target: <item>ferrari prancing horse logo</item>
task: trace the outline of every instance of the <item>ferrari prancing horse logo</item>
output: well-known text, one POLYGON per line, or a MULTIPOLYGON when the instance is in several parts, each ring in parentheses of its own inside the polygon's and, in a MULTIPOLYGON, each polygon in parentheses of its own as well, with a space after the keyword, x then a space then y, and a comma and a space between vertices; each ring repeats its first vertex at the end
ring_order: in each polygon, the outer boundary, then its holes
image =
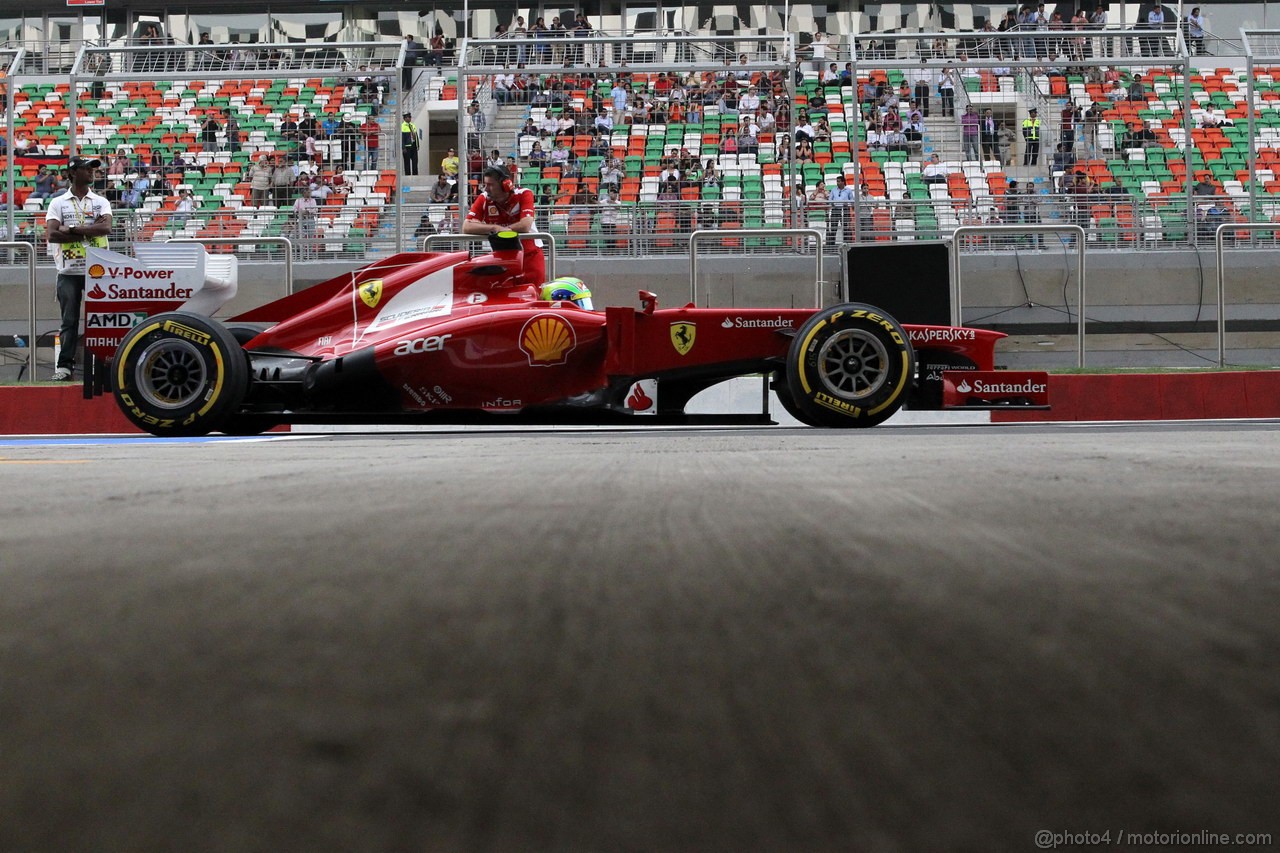
POLYGON ((358 286, 358 291, 361 299, 364 304, 371 309, 376 307, 380 300, 383 289, 383 281, 380 279, 374 279, 364 282, 358 286))
POLYGON ((696 337, 696 323, 682 321, 671 324, 670 335, 673 346, 680 355, 684 356, 693 348, 696 337))

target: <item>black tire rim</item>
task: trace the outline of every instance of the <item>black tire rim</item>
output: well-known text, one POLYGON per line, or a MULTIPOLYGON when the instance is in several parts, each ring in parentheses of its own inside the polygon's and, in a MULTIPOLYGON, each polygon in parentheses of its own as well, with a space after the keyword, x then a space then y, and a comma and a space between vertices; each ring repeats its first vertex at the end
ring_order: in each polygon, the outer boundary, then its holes
POLYGON ((200 397, 207 378, 205 359, 193 343, 179 338, 167 338, 148 345, 140 355, 134 372, 138 391, 149 404, 159 409, 174 410, 189 406, 200 397))
POLYGON ((845 329, 832 334, 822 345, 818 353, 817 366, 819 379, 830 393, 843 399, 860 400, 876 393, 888 380, 889 353, 878 336, 861 329, 845 329))

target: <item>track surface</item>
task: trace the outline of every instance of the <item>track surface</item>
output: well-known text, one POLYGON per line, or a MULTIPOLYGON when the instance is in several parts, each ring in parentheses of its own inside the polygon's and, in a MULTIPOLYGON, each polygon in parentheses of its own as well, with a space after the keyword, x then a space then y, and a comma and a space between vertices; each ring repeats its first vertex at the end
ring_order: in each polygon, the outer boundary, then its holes
POLYGON ((1035 832, 1280 832, 1274 787, 1280 759, 1280 424, 886 428, 854 433, 797 430, 339 435, 265 441, 0 443, 0 851, 900 850, 1033 850, 1035 832))

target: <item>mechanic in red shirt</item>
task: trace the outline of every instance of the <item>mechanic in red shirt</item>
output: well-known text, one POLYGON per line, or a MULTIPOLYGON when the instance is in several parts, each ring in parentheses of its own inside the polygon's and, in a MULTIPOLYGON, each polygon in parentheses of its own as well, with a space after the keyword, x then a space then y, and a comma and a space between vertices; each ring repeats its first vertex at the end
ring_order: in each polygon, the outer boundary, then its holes
MULTIPOLYGON (((532 190, 516 187, 512 178, 505 168, 494 166, 483 169, 481 176, 484 191, 475 201, 469 211, 462 228, 463 233, 487 235, 504 231, 527 233, 535 229, 535 200, 532 190)), ((541 285, 546 277, 544 256, 538 240, 524 240, 523 245, 523 274, 528 284, 541 285)))

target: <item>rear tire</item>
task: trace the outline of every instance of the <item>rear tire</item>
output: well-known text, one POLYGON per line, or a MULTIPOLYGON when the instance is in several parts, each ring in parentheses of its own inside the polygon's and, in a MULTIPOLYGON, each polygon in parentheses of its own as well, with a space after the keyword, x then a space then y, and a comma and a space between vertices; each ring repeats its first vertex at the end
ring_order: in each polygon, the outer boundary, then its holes
POLYGON ((199 436, 219 429, 232 417, 245 398, 250 382, 248 362, 234 335, 218 322, 196 315, 173 312, 152 316, 129 332, 121 342, 111 366, 111 387, 117 402, 128 419, 143 430, 158 436, 199 436))
POLYGON ((787 357, 787 386, 798 418, 811 426, 838 428, 874 426, 889 418, 907 402, 914 375, 914 355, 905 332, 895 320, 869 305, 850 303, 817 312, 798 330, 787 357))

